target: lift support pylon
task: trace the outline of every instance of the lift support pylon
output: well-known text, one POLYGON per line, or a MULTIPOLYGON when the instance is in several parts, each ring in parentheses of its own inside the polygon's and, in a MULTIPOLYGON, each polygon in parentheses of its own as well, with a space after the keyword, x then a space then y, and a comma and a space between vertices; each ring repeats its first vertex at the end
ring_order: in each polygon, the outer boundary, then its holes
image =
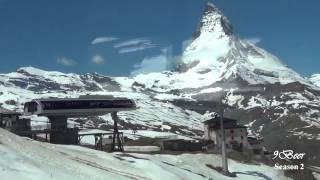
POLYGON ((112 111, 111 116, 114 122, 113 137, 113 139, 111 149, 112 152, 117 151, 122 151, 120 152, 124 151, 123 147, 122 138, 120 138, 120 134, 118 130, 118 124, 119 118, 117 114, 117 112, 113 112, 112 111))

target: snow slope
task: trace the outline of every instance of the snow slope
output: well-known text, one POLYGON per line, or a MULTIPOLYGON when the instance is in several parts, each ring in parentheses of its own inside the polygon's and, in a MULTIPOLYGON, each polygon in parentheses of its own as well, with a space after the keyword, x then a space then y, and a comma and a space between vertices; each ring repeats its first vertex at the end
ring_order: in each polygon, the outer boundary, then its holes
POLYGON ((311 76, 309 80, 315 85, 319 87, 320 87, 320 74, 315 74, 311 76))
POLYGON ((214 179, 243 179, 247 180, 270 179, 287 179, 283 173, 265 165, 253 165, 243 164, 229 159, 230 172, 237 172, 237 178, 228 178, 209 168, 206 164, 214 166, 220 166, 221 159, 218 155, 200 154, 166 155, 156 155, 125 153, 109 153, 98 151, 76 146, 70 146, 56 145, 39 142, 17 136, 0 128, 0 152, 1 156, 0 161, 0 180, 20 179, 31 180, 55 179, 64 180, 85 180, 90 179, 94 180, 109 179, 157 179, 161 180, 166 179, 188 179, 192 180, 213 178, 214 179))
MULTIPOLYGON (((2 74, 2 78, 8 78, 12 79, 21 78, 26 78, 31 75, 32 77, 43 78, 47 81, 50 81, 65 85, 76 85, 83 86, 84 84, 82 83, 79 75, 71 73, 67 74, 62 73, 57 71, 45 71, 37 68, 31 67, 23 67, 25 68, 20 68, 15 72, 9 73, 4 76, 2 74)), ((32 84, 28 84, 31 86, 32 86, 32 84)))

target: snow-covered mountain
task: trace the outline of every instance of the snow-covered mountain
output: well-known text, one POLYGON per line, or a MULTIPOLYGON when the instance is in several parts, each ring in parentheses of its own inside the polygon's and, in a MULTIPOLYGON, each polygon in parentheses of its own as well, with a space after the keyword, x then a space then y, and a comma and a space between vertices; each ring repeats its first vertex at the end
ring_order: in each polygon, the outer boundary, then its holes
POLYGON ((276 57, 267 52, 262 49, 257 47, 246 40, 243 40, 233 35, 231 23, 228 20, 213 4, 209 3, 206 8, 195 37, 191 44, 188 46, 183 54, 182 65, 185 71, 195 72, 201 74, 209 74, 213 82, 239 78, 250 84, 263 84, 280 82, 281 84, 285 84, 298 81, 305 84, 309 83, 299 75, 284 64, 276 57))
POLYGON ((294 82, 300 82, 301 84, 312 85, 309 81, 303 78, 297 73, 284 64, 276 57, 246 40, 239 38, 233 34, 232 26, 226 17, 213 4, 209 3, 206 7, 198 28, 193 37, 193 40, 183 53, 181 62, 177 68, 179 73, 168 74, 158 73, 152 74, 138 75, 137 80, 148 87, 165 87, 165 89, 202 88, 200 87, 209 86, 216 82, 232 81, 233 80, 238 81, 241 79, 243 83, 252 84, 273 84, 275 83, 286 84, 294 82), (156 83, 149 82, 153 79, 156 83), (146 84, 146 79, 150 80, 146 84))
MULTIPOLYGON (((145 130, 151 129, 155 130, 172 132, 176 134, 180 134, 189 135, 193 137, 200 137, 202 129, 201 118, 201 114, 184 108, 180 108, 169 102, 163 102, 143 93, 136 92, 131 87, 133 80, 123 77, 112 78, 97 74, 98 73, 81 75, 73 74, 65 74, 53 71, 46 71, 31 67, 23 67, 14 72, 7 74, 0 74, 0 104, 3 108, 10 109, 15 109, 18 111, 22 111, 24 103, 33 99, 38 98, 63 97, 77 97, 81 95, 91 94, 100 95, 108 95, 126 97, 134 99, 139 107, 136 111, 122 112, 120 114, 122 121, 120 124, 123 129, 130 129, 133 125, 138 127, 138 129, 145 130)), ((98 127, 111 125, 113 122, 110 116, 106 115, 94 120, 99 123, 94 123, 98 127)))
POLYGON ((310 81, 315 85, 319 87, 320 87, 320 74, 315 74, 310 77, 310 81))
MULTIPOLYGON (((225 113, 228 117, 238 119, 240 123, 248 125, 250 134, 258 135, 264 137, 264 144, 270 151, 288 149, 307 153, 306 161, 311 163, 320 164, 320 134, 320 88, 316 86, 313 80, 307 80, 284 64, 276 57, 246 40, 241 39, 234 35, 230 21, 210 2, 206 7, 198 28, 193 36, 193 40, 183 53, 180 63, 176 71, 168 71, 156 73, 140 74, 132 78, 124 77, 107 77, 96 73, 83 75, 71 74, 42 70, 31 67, 20 68, 15 72, 0 75, 0 105, 5 108, 22 110, 22 106, 24 102, 34 98, 45 97, 75 97, 86 94, 105 94, 117 96, 123 96, 135 99, 140 108, 136 111, 120 113, 120 117, 124 121, 120 123, 123 129, 130 129, 133 125, 143 130, 164 131, 194 137, 202 136, 202 115, 209 111, 219 111, 220 107, 217 103, 225 95, 225 103, 229 105, 225 113)), ((94 120, 97 126, 102 127, 110 122, 110 116, 104 116, 94 120)))

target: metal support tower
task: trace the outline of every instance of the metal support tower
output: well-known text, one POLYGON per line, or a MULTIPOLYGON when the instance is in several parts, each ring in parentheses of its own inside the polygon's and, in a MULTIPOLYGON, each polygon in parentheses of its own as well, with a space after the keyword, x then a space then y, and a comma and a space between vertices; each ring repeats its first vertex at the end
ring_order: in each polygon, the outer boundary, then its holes
POLYGON ((118 130, 118 122, 119 118, 117 114, 117 112, 113 112, 112 111, 111 116, 114 122, 113 139, 112 144, 111 151, 123 151, 123 145, 121 140, 119 131, 118 130))

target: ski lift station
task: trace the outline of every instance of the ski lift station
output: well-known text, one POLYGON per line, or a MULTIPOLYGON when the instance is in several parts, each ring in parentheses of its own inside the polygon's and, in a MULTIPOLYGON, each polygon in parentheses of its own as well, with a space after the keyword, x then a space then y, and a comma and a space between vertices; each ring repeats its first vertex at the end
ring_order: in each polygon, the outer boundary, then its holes
MULTIPOLYGON (((57 144, 78 144, 83 135, 78 135, 78 128, 68 128, 67 123, 67 118, 98 116, 111 113, 111 116, 114 122, 112 136, 112 142, 111 151, 123 151, 123 146, 122 142, 123 134, 118 131, 118 119, 117 113, 121 111, 128 111, 137 109, 135 102, 133 100, 125 98, 117 98, 110 96, 81 96, 78 98, 65 98, 35 99, 29 102, 25 103, 24 110, 24 116, 36 115, 39 116, 44 116, 48 118, 51 125, 51 128, 47 130, 19 132, 17 134, 28 136, 33 136, 36 134, 45 134, 46 140, 47 140, 49 134, 49 142, 57 144)), ((96 141, 102 141, 102 136, 105 135, 100 133, 98 134, 90 134, 95 136, 96 141)))

